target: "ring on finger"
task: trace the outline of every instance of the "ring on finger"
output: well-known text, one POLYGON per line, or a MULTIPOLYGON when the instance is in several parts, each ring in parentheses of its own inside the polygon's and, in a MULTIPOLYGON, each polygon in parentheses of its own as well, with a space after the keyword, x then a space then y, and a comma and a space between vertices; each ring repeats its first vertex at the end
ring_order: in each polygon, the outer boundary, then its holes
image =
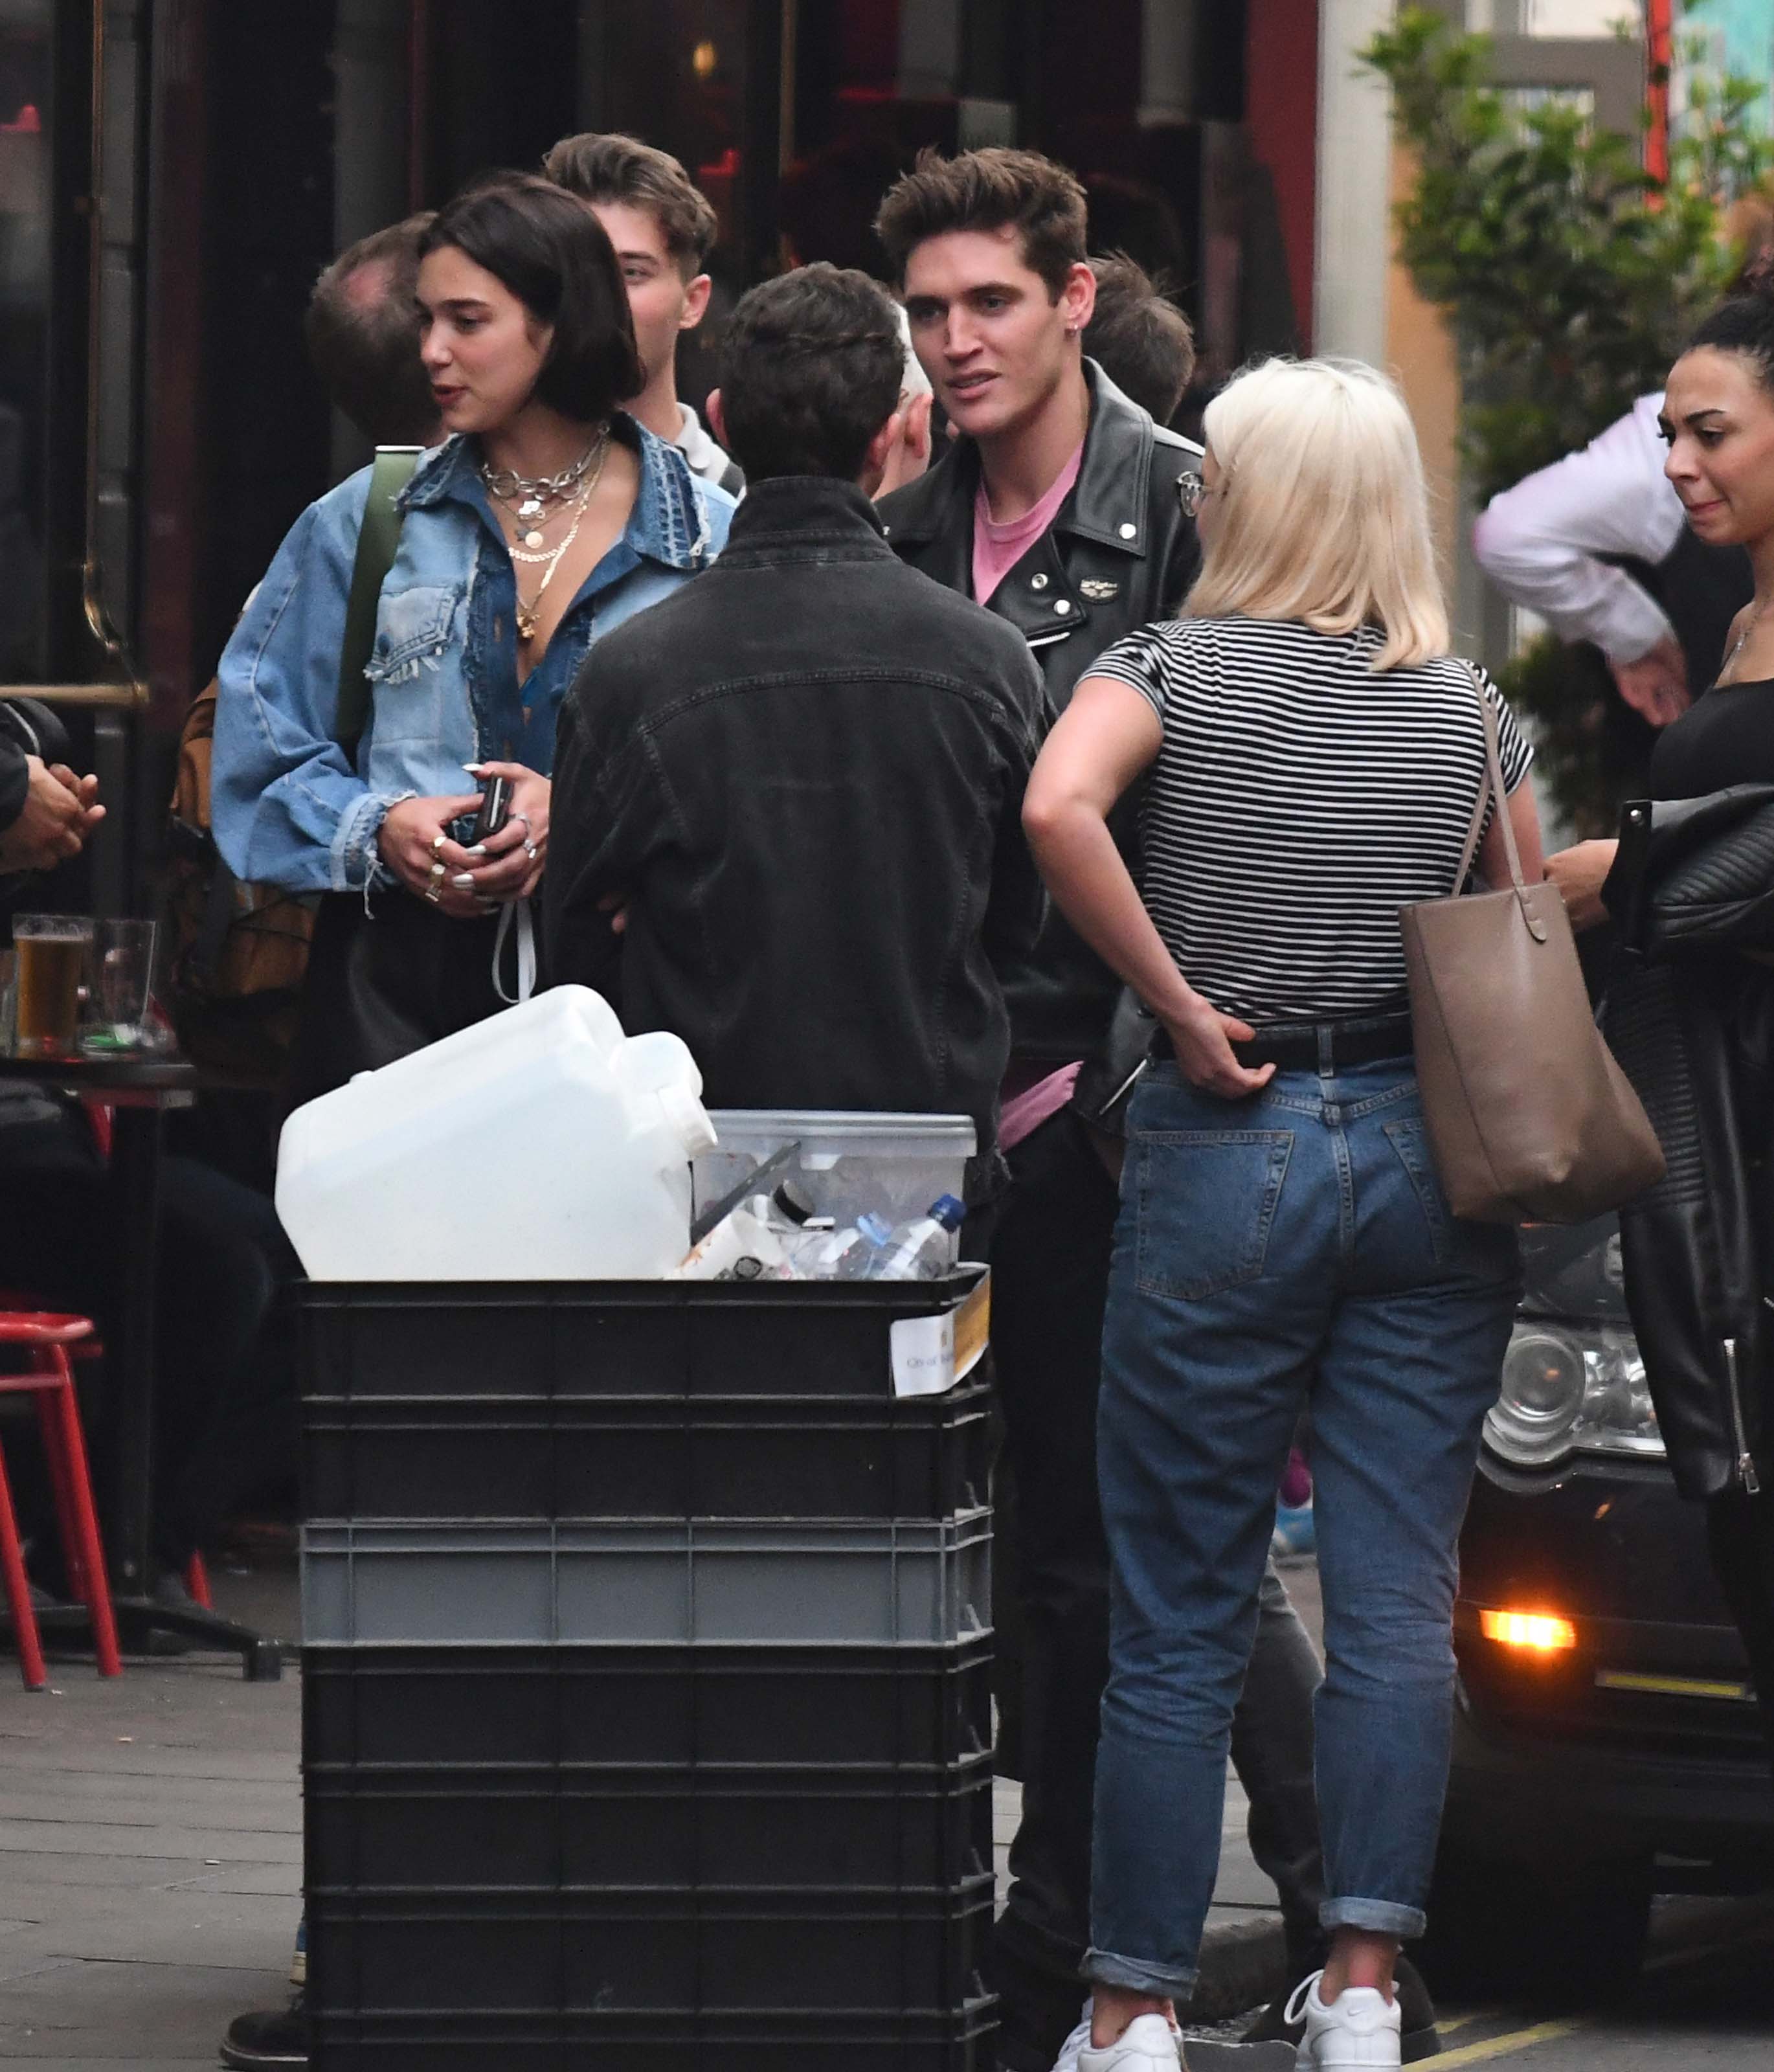
POLYGON ((533 861, 539 853, 537 846, 533 841, 526 841, 523 845, 526 858, 533 861))
POLYGON ((435 905, 441 902, 441 886, 434 882, 426 888, 423 896, 427 902, 435 905))
POLYGON ((515 812, 508 816, 512 822, 521 823, 524 828, 527 837, 533 835, 533 829, 530 818, 527 814, 521 812, 515 812))
POLYGON ((446 840, 446 835, 440 829, 433 837, 430 846, 432 853, 434 857, 440 854, 446 840))
POLYGON ((446 874, 446 865, 440 861, 435 861, 430 866, 430 877, 433 882, 442 879, 446 874))

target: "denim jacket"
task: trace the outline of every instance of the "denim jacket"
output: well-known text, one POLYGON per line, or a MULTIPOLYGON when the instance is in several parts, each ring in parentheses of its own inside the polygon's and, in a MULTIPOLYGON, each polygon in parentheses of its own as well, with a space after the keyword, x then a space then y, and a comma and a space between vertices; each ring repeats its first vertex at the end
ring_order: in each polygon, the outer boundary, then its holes
POLYGON ((734 500, 694 475, 678 450, 620 415, 614 431, 639 450, 641 485, 627 528, 583 584, 524 690, 524 713, 516 716, 510 569, 468 441, 456 436, 425 456, 401 497, 404 516, 396 557, 383 585, 370 663, 371 711, 353 764, 332 737, 347 605, 371 471, 361 470, 302 513, 237 623, 220 661, 211 780, 211 817, 220 853, 236 877, 301 892, 339 891, 391 881, 376 845, 388 808, 406 797, 461 795, 473 787, 464 764, 513 755, 547 774, 552 766, 552 714, 596 638, 671 593, 715 557, 725 541, 734 500))

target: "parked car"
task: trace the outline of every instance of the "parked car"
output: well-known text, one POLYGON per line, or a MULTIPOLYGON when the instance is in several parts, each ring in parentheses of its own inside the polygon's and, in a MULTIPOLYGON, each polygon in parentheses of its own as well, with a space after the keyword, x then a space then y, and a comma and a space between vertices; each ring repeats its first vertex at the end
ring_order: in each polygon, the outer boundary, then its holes
POLYGON ((1774 1792, 1743 1651, 1707 1560, 1703 1509, 1678 1497, 1668 1469, 1641 1355, 1625 1310, 1618 1226, 1612 1216, 1575 1228, 1534 1227, 1524 1232, 1526 1284, 1463 1534, 1454 1637, 1460 1675, 1452 1772, 1430 1926, 1438 1978, 1453 1969, 1615 1977, 1636 1967, 1656 1892, 1743 1892, 1774 1885, 1774 1792))

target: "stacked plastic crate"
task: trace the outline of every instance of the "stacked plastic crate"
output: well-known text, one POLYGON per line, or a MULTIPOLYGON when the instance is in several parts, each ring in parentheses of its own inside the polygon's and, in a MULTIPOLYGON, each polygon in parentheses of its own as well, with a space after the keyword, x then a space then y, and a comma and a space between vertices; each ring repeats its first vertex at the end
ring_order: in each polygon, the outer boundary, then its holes
POLYGON ((958 1306, 972 1285, 967 1276, 935 1285, 314 1285, 305 1292, 304 1741, 310 2000, 321 2072, 976 2072, 988 2063, 991 2019, 979 1963, 992 1909, 988 1418, 978 1379, 940 1394, 897 1398, 889 1381, 892 1326, 958 1306))

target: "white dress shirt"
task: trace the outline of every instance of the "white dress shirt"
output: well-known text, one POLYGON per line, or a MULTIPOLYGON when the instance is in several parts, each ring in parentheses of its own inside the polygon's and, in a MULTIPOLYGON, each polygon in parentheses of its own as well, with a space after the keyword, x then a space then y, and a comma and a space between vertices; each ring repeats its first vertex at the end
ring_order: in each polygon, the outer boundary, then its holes
POLYGON ((695 409, 680 401, 679 405, 681 415, 680 429, 674 442, 694 473, 702 479, 720 484, 734 464, 730 455, 711 437, 695 409))
POLYGON ((1663 610, 1628 574, 1597 558, 1603 553, 1634 557, 1655 566, 1674 548, 1685 520, 1682 506, 1662 472, 1667 450, 1657 426, 1663 396, 1645 396, 1584 448, 1528 476, 1493 499, 1474 524, 1473 548, 1480 565, 1511 601, 1539 615, 1563 639, 1593 641, 1616 664, 1635 661, 1674 631, 1663 610))

